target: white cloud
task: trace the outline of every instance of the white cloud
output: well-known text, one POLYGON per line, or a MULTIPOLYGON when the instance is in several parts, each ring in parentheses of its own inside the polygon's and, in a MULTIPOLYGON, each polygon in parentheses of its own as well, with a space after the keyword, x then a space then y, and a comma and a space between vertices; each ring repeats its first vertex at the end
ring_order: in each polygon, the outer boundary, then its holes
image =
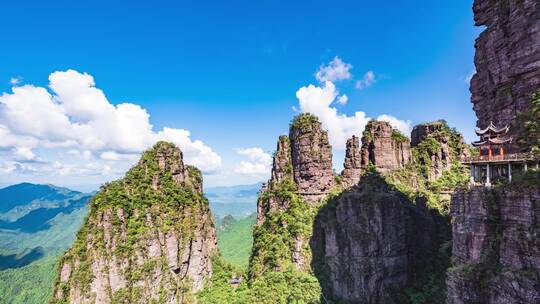
POLYGON ((376 119, 380 121, 385 121, 389 123, 394 128, 398 130, 405 135, 409 137, 412 130, 412 122, 409 120, 401 120, 393 116, 386 114, 381 114, 383 115, 379 115, 376 119))
POLYGON ((11 77, 9 82, 12 86, 16 86, 16 85, 20 84, 23 78, 19 76, 15 77, 11 77))
POLYGON ((26 147, 14 147, 12 151, 12 154, 15 160, 22 161, 34 161, 39 160, 38 158, 30 148, 26 147))
MULTIPOLYGON (((346 140, 353 135, 361 135, 367 123, 370 119, 365 112, 357 111, 351 116, 338 112, 337 108, 331 106, 336 99, 338 92, 335 86, 332 82, 328 81, 320 86, 315 86, 311 84, 309 86, 300 88, 296 93, 298 99, 301 112, 307 113, 311 113, 319 117, 323 126, 328 132, 330 141, 333 147, 340 150, 345 148, 346 140)), ((389 115, 381 115, 377 118, 390 122, 391 125, 408 135, 410 131, 410 122, 400 120, 389 115)))
MULTIPOLYGON (((150 122, 150 115, 144 108, 132 103, 112 104, 101 90, 97 88, 91 75, 71 70, 61 72, 54 72, 49 77, 49 89, 32 85, 14 86, 11 93, 3 93, 0 97, 0 148, 11 148, 13 152, 13 160, 35 160, 39 158, 33 151, 60 148, 71 148, 68 154, 89 161, 99 154, 101 161, 134 162, 133 155, 139 153, 153 145, 157 140, 170 140, 182 149, 186 163, 198 166, 204 173, 213 172, 221 167, 221 157, 200 140, 191 140, 190 131, 165 127, 161 130, 155 130, 150 122)), ((117 172, 112 168, 107 169, 104 165, 95 167, 79 164, 75 166, 63 164, 61 170, 62 174, 90 174, 92 169, 108 172, 117 172)), ((24 168, 19 165, 10 163, 2 168, 12 170, 23 169, 28 173, 28 166, 24 168)), ((55 170, 60 170, 58 165, 50 167, 55 170)))
POLYGON ((237 154, 246 157, 248 161, 241 161, 234 167, 234 172, 238 174, 245 175, 256 176, 261 177, 261 180, 268 176, 270 174, 272 159, 271 155, 267 153, 262 149, 258 147, 252 147, 254 148, 236 149, 237 154))
POLYGON ((348 96, 344 94, 338 97, 336 102, 341 105, 345 105, 348 101, 348 96))
POLYGON ((355 87, 358 89, 364 89, 369 87, 375 84, 376 80, 375 73, 371 70, 366 72, 361 80, 357 80, 355 84, 355 87))
MULTIPOLYGON (((124 161, 128 160, 130 161, 134 161, 138 158, 138 154, 124 154, 118 153, 114 151, 105 151, 100 154, 100 158, 104 160, 111 161, 124 161)), ((83 152, 83 157, 85 157, 86 158, 84 153, 83 152)), ((88 152, 90 151, 86 151, 84 152, 88 152)))
POLYGON ((272 159, 270 155, 268 153, 264 152, 262 148, 256 147, 252 147, 254 148, 237 149, 237 153, 240 155, 245 156, 251 161, 254 161, 263 163, 267 164, 271 163, 272 159))
POLYGON ((186 130, 169 128, 166 127, 157 134, 158 139, 173 142, 181 148, 184 155, 184 159, 187 163, 195 166, 206 173, 215 173, 221 167, 222 161, 221 157, 208 146, 205 145, 202 141, 198 140, 192 141, 190 138, 190 132, 186 130))
POLYGON ((315 75, 317 80, 322 83, 329 81, 335 82, 337 81, 351 79, 352 75, 349 70, 352 69, 352 65, 344 62, 337 56, 326 65, 321 65, 318 72, 315 75))

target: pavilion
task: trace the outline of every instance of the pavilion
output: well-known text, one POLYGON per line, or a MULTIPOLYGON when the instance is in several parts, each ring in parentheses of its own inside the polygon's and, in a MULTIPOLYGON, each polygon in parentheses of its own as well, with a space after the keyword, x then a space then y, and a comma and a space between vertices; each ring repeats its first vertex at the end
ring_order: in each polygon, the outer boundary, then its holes
MULTIPOLYGON (((512 142, 513 138, 509 134, 509 126, 497 127, 491 122, 485 129, 476 130, 476 134, 480 137, 480 140, 472 143, 472 145, 479 148, 480 154, 477 156, 466 158, 462 163, 470 165, 470 184, 485 184, 486 187, 491 187, 492 182, 505 180, 512 181, 512 170, 526 171, 534 160, 526 153, 507 153, 508 147, 512 142)), ((538 170, 538 163, 536 160, 535 166, 538 170)))

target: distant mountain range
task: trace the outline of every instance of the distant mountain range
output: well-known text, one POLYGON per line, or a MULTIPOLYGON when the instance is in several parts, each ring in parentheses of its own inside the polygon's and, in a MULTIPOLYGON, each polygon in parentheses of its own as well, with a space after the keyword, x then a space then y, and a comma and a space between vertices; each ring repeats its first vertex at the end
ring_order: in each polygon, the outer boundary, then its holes
MULTIPOLYGON (((85 193, 51 185, 42 185, 27 183, 21 183, 0 189, 0 298, 7 303, 45 303, 50 294, 55 275, 55 265, 58 255, 71 245, 77 232, 80 228, 88 211, 87 203, 93 194, 85 193), (19 292, 24 289, 24 293, 19 292)), ((233 228, 222 231, 225 240, 246 243, 244 250, 236 252, 224 248, 233 262, 244 265, 251 247, 251 226, 254 219, 246 218, 256 212, 256 200, 261 184, 226 187, 217 187, 205 189, 205 194, 210 201, 210 207, 218 225, 221 219, 228 215, 235 216, 233 228)), ((220 245, 227 243, 222 241, 220 245)))
POLYGON ((91 195, 68 189, 49 185, 39 185, 27 183, 22 183, 0 189, 0 299, 6 303, 45 303, 50 293, 55 274, 56 256, 70 246, 87 213, 87 203, 91 195))
POLYGON ((263 183, 257 183, 250 185, 245 185, 226 187, 214 187, 205 189, 205 196, 209 199, 211 211, 218 222, 221 219, 227 215, 232 215, 233 217, 238 219, 247 217, 256 212, 256 203, 259 191, 263 183))

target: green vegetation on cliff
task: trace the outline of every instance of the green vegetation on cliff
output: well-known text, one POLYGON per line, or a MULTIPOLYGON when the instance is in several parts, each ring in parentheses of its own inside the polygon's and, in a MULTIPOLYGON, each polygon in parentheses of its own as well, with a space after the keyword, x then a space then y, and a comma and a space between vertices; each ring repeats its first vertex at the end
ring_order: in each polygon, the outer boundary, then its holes
POLYGON ((315 124, 319 123, 319 121, 318 117, 310 113, 303 113, 294 117, 290 125, 290 128, 293 129, 307 130, 308 129, 315 124))
POLYGON ((204 235, 213 227, 210 219, 207 199, 199 192, 202 180, 200 171, 188 166, 183 172, 181 153, 172 143, 160 142, 143 154, 138 164, 129 170, 123 179, 105 184, 91 200, 89 215, 78 233, 74 244, 61 259, 52 303, 63 303, 70 300, 70 290, 76 289, 84 296, 89 296, 90 283, 95 279, 91 268, 96 259, 123 261, 117 264, 119 274, 125 281, 126 286, 109 295, 113 302, 120 300, 135 303, 140 301, 145 287, 136 284, 159 269, 162 277, 158 292, 160 299, 165 299, 172 288, 189 297, 189 283, 185 280, 179 280, 171 276, 167 259, 163 256, 156 258, 144 257, 144 263, 140 263, 138 259, 147 251, 148 241, 154 239, 159 235, 174 235, 179 242, 177 251, 183 253, 190 240, 194 238, 197 227, 202 227, 203 231, 197 231, 204 235), (71 265, 71 274, 66 282, 60 279, 60 272, 62 265, 71 265))
POLYGON ((408 195, 410 199, 414 201, 418 197, 426 197, 428 206, 435 209, 443 215, 447 215, 449 211, 449 198, 441 194, 445 192, 452 191, 458 187, 463 186, 467 183, 469 178, 468 169, 460 163, 460 156, 465 150, 469 151, 469 147, 463 143, 461 135, 455 129, 451 128, 443 121, 439 121, 440 127, 434 132, 429 134, 416 146, 412 148, 413 162, 402 169, 396 170, 388 174, 388 182, 392 183, 402 192, 408 195), (434 157, 440 155, 443 148, 443 144, 448 147, 448 160, 437 159, 440 165, 445 161, 449 163, 449 170, 444 167, 438 168, 434 161, 434 157), (433 174, 439 171, 440 176, 433 174))

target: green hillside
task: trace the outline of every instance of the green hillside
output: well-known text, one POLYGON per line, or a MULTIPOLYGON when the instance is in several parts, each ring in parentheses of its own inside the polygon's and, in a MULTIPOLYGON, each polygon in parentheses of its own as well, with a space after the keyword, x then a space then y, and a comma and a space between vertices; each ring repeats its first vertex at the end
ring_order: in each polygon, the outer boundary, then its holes
POLYGON ((56 274, 55 264, 59 254, 72 244, 76 233, 79 229, 88 211, 86 203, 90 195, 50 185, 37 185, 24 183, 0 189, 0 303, 21 303, 36 304, 47 303, 51 292, 56 274))
POLYGON ((256 221, 256 214, 253 214, 248 217, 238 220, 232 221, 228 220, 228 224, 223 227, 223 230, 218 230, 217 237, 218 235, 218 246, 224 260, 245 269, 247 267, 252 246, 253 241, 252 234, 252 228, 256 221))
POLYGON ((29 265, 19 268, 13 268, 0 271, 0 303, 21 304, 38 304, 47 303, 52 290, 53 285, 56 274, 56 266, 57 256, 48 256, 29 265))

